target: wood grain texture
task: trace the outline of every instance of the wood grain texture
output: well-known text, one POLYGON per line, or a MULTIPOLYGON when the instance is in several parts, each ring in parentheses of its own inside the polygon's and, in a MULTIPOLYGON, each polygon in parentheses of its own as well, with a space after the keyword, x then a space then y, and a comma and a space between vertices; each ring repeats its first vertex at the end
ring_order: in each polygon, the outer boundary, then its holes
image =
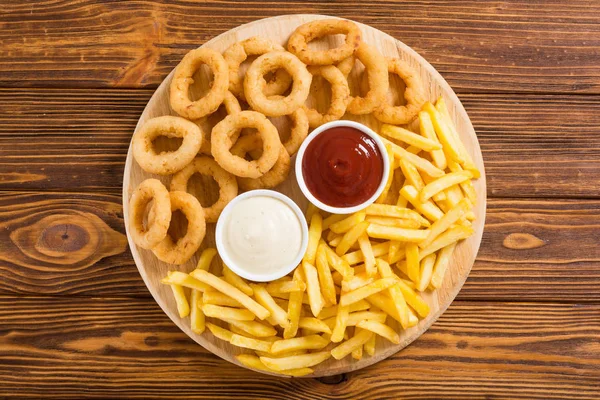
POLYGON ((600 93, 600 9, 597 3, 582 0, 572 1, 418 1, 414 2, 386 1, 353 1, 312 1, 296 2, 255 0, 249 1, 164 1, 112 2, 88 0, 75 2, 38 1, 32 2, 7 2, 0 17, 0 59, 0 86, 109 87, 156 87, 187 51, 234 27, 257 19, 284 14, 307 13, 334 15, 357 20, 387 32, 412 47, 432 63, 458 92, 565 92, 600 93))
POLYGON ((111 398, 288 399, 385 399, 396 398, 409 399, 585 399, 596 400, 600 384, 600 305, 581 305, 455 302, 425 334, 410 346, 374 367, 338 376, 319 379, 284 379, 258 374, 232 365, 205 351, 175 327, 151 299, 92 298, 84 299, 29 297, 22 298, 0 297, 0 396, 17 396, 21 398, 111 398))
MULTIPOLYGON (((85 190, 104 192, 122 186, 122 174, 128 146, 138 118, 153 92, 147 89, 130 90, 26 89, 0 89, 0 190, 85 190)), ((597 166, 600 162, 600 97, 575 95, 497 95, 463 94, 460 98, 474 125, 481 147, 488 177, 488 197, 552 197, 557 198, 600 197, 600 176, 597 172, 597 166), (550 169, 547 163, 551 158, 553 165, 550 169)))
MULTIPOLYGON (((408 345, 422 334, 445 310, 456 296, 464 283, 474 262, 481 241, 486 211, 486 186, 485 171, 478 141, 470 120, 458 98, 448 84, 430 64, 411 49, 394 38, 366 25, 357 24, 362 33, 362 41, 372 46, 385 56, 400 59, 410 65, 422 82, 426 98, 433 101, 441 96, 446 100, 449 113, 453 119, 459 137, 481 175, 473 184, 476 194, 476 201, 473 208, 475 219, 472 223, 473 234, 456 246, 442 285, 435 291, 421 293, 421 297, 429 306, 429 314, 413 327, 404 330, 393 320, 389 325, 399 333, 399 340, 397 344, 385 341, 378 342, 376 354, 372 357, 355 360, 348 358, 337 360, 331 358, 313 368, 314 372, 310 376, 328 376, 360 369, 384 359, 408 345)), ((177 309, 171 288, 161 282, 170 270, 192 272, 196 266, 200 250, 188 261, 180 265, 172 265, 159 260, 152 252, 135 245, 128 231, 128 238, 133 258, 148 289, 157 302, 174 323, 204 348, 229 361, 241 365, 236 356, 250 351, 218 338, 208 331, 198 335, 192 331, 189 318, 180 318, 177 309)), ((304 14, 275 17, 246 24, 215 37, 202 45, 222 53, 234 43, 256 36, 265 38, 282 45, 297 27, 308 22, 330 18, 325 16, 304 14)), ((144 171, 133 157, 133 150, 130 146, 123 175, 123 210, 125 225, 129 231, 130 198, 134 190, 145 180, 151 178, 159 179, 169 188, 171 176, 160 176, 144 171)), ((169 89, 173 75, 173 71, 164 80, 150 99, 139 120, 135 132, 139 131, 151 118, 167 115, 178 115, 171 108, 169 100, 169 89)), ((274 189, 288 196, 304 211, 309 203, 301 191, 293 167, 286 180, 274 189)), ((382 124, 372 114, 359 116, 345 114, 342 118, 359 122, 378 132, 382 124)), ((189 90, 192 95, 199 93, 209 80, 209 75, 196 77, 189 90)), ((202 246, 215 247, 214 236, 215 224, 208 224, 202 246)), ((357 86, 364 67, 360 68, 356 65, 347 77, 349 84, 357 86)), ((342 45, 343 38, 331 37, 327 42, 315 43, 321 50, 342 45)), ((203 187, 195 195, 201 199, 213 191, 214 198, 218 196, 218 188, 203 187)), ((328 106, 328 100, 325 96, 314 97, 316 108, 328 106)), ((391 84, 390 89, 396 93, 402 93, 402 88, 391 84)), ((285 125, 273 120, 276 129, 282 131, 285 125)), ((168 147, 159 147, 155 151, 168 151, 168 147)), ((296 158, 292 156, 292 163, 296 163, 296 158)))

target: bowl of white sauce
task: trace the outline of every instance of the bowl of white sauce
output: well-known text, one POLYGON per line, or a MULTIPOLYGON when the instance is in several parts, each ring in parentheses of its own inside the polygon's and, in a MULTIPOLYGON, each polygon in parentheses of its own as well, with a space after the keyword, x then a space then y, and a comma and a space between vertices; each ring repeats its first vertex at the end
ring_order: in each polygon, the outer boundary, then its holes
POLYGON ((215 235, 217 249, 222 260, 235 274, 252 281, 263 282, 275 280, 288 274, 296 268, 305 254, 308 244, 308 225, 302 212, 295 202, 283 194, 269 190, 254 190, 239 195, 224 208, 217 222, 215 235))

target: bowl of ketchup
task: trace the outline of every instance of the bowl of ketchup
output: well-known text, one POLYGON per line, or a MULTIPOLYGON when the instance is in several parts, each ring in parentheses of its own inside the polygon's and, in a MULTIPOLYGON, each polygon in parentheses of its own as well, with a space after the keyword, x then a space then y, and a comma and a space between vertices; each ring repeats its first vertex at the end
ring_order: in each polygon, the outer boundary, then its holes
POLYGON ((349 214, 360 210, 373 203, 383 191, 389 175, 389 161, 384 143, 375 132, 365 125, 352 121, 340 120, 325 124, 315 129, 304 141, 297 154, 295 169, 297 181, 303 193, 311 203, 324 211, 339 214, 349 214))

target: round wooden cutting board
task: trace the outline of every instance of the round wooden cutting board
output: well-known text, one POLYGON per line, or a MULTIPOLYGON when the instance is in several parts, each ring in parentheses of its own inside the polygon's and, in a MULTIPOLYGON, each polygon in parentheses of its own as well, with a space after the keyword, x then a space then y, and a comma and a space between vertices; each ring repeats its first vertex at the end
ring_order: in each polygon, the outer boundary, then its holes
MULTIPOLYGON (((446 309, 456 296, 466 279, 474 262, 482 237, 486 205, 486 183, 482 157, 478 141, 471 123, 460 101, 447 83, 436 70, 412 49, 387 34, 366 25, 358 24, 362 31, 365 42, 376 47, 384 56, 406 60, 419 73, 430 101, 434 102, 440 95, 445 99, 460 136, 475 163, 482 173, 481 178, 474 182, 478 197, 475 213, 477 218, 473 225, 475 234, 458 245, 445 277, 442 288, 434 292, 426 292, 421 295, 431 308, 430 314, 415 327, 400 332, 401 343, 395 346, 380 337, 377 342, 377 349, 374 356, 364 356, 359 362, 349 356, 340 361, 332 359, 316 367, 314 374, 308 377, 327 376, 360 369, 392 355, 419 337, 446 309)), ((176 266, 160 262, 151 251, 138 248, 132 241, 127 227, 128 239, 134 260, 145 283, 157 302, 168 316, 189 336, 209 351, 231 362, 239 365, 235 357, 242 350, 214 337, 208 329, 200 336, 192 332, 188 318, 179 318, 170 287, 159 283, 169 270, 190 272, 196 267, 197 255, 184 265, 176 266)), ((206 46, 222 52, 235 42, 254 36, 260 36, 285 45, 289 36, 299 25, 314 20, 333 17, 318 15, 287 15, 256 21, 228 31, 207 42, 206 46)), ((130 146, 124 172, 123 197, 124 219, 127 226, 130 195, 140 182, 150 177, 158 178, 168 186, 171 177, 160 177, 144 172, 134 160, 130 146)), ((169 105, 169 87, 172 72, 162 83, 151 98, 137 124, 136 131, 150 118, 165 115, 176 115, 169 105)), ((191 189, 206 206, 218 196, 218 187, 207 179, 198 179, 191 189)), ((308 204, 298 187, 292 168, 288 180, 275 189, 293 198, 303 210, 308 204)), ((328 105, 329 97, 328 90, 311 90, 309 101, 319 106, 328 105)), ((203 68, 198 73, 195 80, 199 86, 191 88, 192 97, 200 95, 209 77, 203 68)), ((371 116, 360 117, 347 115, 343 119, 352 119, 363 123, 378 131, 380 123, 371 116)), ((315 48, 340 45, 342 38, 337 35, 314 44, 315 48)), ((207 224, 207 234, 202 247, 214 247, 214 224, 207 224)), ((356 67, 349 78, 353 92, 358 90, 361 71, 356 67)), ((402 81, 390 78, 393 93, 402 93, 403 87, 402 81)), ((285 118, 278 118, 273 121, 279 130, 286 131, 288 122, 285 118)), ((158 143, 157 146, 170 146, 170 143, 158 143)))

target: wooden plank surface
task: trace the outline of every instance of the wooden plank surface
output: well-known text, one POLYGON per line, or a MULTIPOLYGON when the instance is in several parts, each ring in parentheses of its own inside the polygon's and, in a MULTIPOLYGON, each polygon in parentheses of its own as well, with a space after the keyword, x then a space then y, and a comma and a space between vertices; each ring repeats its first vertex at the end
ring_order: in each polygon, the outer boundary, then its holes
MULTIPOLYGON (((0 190, 90 190, 99 192, 122 187, 123 166, 132 132, 142 111, 151 95, 152 90, 0 89, 0 190), (40 141, 44 151, 40 152, 40 141)), ((600 96, 533 95, 497 95, 463 94, 461 99, 476 129, 482 150, 488 178, 488 197, 552 197, 559 198, 582 197, 600 197, 600 176, 597 172, 600 161, 600 96), (547 160, 552 160, 552 168, 547 167, 547 160)))
POLYGON ((600 305, 455 302, 439 320, 416 342, 391 358, 364 370, 323 379, 282 379, 258 374, 232 365, 207 352, 178 330, 151 299, 109 298, 90 298, 80 299, 37 297, 0 297, 0 396, 16 395, 22 398, 94 398, 121 397, 150 399, 158 397, 216 399, 248 399, 397 398, 401 392, 403 399, 585 399, 595 400, 600 389, 600 305))
MULTIPOLYGON (((97 296, 118 295, 142 297, 149 295, 129 254, 124 236, 120 195, 116 190, 113 195, 77 193, 0 192, 0 295, 76 295, 97 296), (88 245, 91 237, 103 237, 101 241, 92 246, 88 245)), ((592 302, 600 302, 600 249, 597 244, 600 227, 600 200, 584 200, 489 199, 483 241, 474 267, 458 298, 465 300, 489 299, 498 300, 592 302)))
POLYGON ((584 0, 568 1, 423 1, 411 2, 389 1, 347 1, 324 2, 316 1, 296 2, 259 0, 234 2, 208 1, 165 1, 111 2, 87 0, 74 2, 37 1, 27 2, 5 2, 0 19, 0 59, 0 86, 104 87, 156 87, 187 51, 240 24, 275 15, 299 13, 320 13, 355 19, 391 34, 416 50, 427 59, 442 73, 457 92, 559 92, 600 93, 600 4, 584 0))

